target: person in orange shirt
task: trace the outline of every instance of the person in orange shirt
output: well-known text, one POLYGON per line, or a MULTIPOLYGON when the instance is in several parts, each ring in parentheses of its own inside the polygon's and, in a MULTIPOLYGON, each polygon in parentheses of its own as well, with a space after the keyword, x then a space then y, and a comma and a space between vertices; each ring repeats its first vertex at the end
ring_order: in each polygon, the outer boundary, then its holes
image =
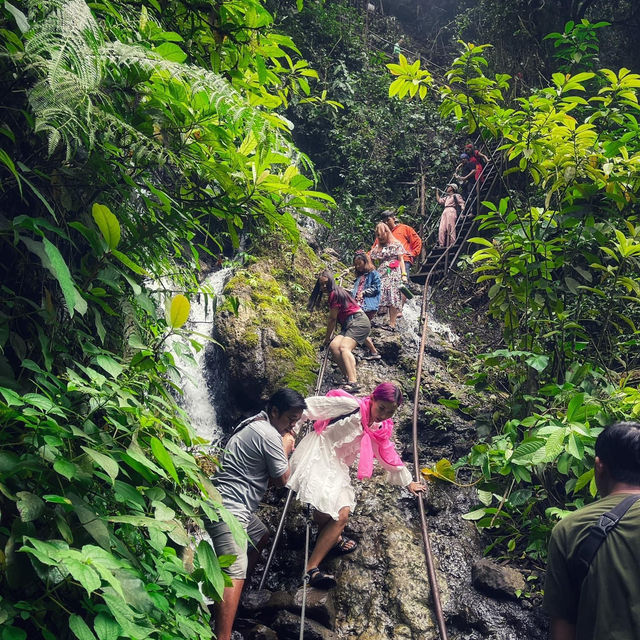
MULTIPOLYGON (((403 223, 398 223, 395 212, 391 210, 384 210, 380 216, 380 221, 385 223, 389 228, 393 236, 401 243, 406 252, 403 258, 407 272, 408 274, 415 259, 419 257, 422 247, 422 240, 413 228, 403 223)), ((379 246, 377 238, 372 247, 372 250, 379 246)))

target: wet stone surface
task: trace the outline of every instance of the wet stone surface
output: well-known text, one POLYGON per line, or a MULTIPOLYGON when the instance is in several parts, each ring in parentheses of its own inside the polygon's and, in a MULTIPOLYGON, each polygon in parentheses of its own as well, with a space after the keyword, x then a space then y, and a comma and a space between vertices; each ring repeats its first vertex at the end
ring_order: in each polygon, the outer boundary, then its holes
MULTIPOLYGON (((360 544, 354 554, 327 559, 322 568, 336 575, 338 585, 321 603, 310 597, 304 639, 377 640, 436 640, 439 636, 434 616, 424 556, 416 500, 405 490, 387 484, 379 468, 371 479, 361 482, 354 478, 357 506, 346 531, 360 544)), ((546 620, 539 609, 526 599, 515 599, 517 577, 513 573, 505 594, 473 582, 473 566, 481 559, 487 542, 480 537, 473 524, 460 517, 478 505, 474 489, 432 483, 425 504, 443 611, 450 640, 542 640, 548 637, 546 620)), ((431 465, 444 456, 452 461, 467 453, 477 437, 477 408, 456 373, 464 365, 457 347, 443 335, 435 335, 424 361, 424 381, 419 409, 419 453, 421 466, 431 465), (446 407, 438 402, 439 398, 457 399, 459 408, 446 407)), ((285 523, 283 536, 266 583, 271 595, 257 595, 240 614, 254 621, 245 637, 254 640, 295 639, 299 638, 299 591, 304 563, 305 509, 295 501, 285 523)), ((403 317, 399 324, 402 330, 394 334, 375 329, 372 336, 384 358, 375 362, 360 360, 357 367, 363 394, 372 391, 378 383, 388 380, 399 383, 408 399, 397 413, 395 437, 400 454, 413 471, 411 447, 411 405, 418 339, 403 317)), ((282 492, 269 492, 261 516, 275 531, 283 502, 282 492)), ((335 367, 328 367, 325 391, 340 384, 342 378, 335 367)), ((261 572, 261 564, 248 586, 256 588, 261 572)))

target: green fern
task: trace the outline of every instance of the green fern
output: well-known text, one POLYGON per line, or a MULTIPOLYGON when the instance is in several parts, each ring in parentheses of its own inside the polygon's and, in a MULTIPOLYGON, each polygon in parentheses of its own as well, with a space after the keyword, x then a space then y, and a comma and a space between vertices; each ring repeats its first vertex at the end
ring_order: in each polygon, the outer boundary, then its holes
POLYGON ((201 92, 209 96, 210 118, 230 125, 240 138, 252 131, 257 140, 268 140, 283 153, 290 154, 294 148, 283 132, 288 133, 292 125, 284 117, 247 106, 247 100, 237 92, 225 78, 205 69, 184 63, 164 59, 157 53, 140 45, 132 45, 117 41, 107 42, 100 26, 83 0, 29 0, 30 24, 35 25, 25 46, 25 69, 36 73, 37 80, 28 93, 29 103, 36 118, 35 130, 48 135, 48 150, 50 155, 63 148, 67 161, 78 148, 93 149, 97 139, 121 142, 124 138, 137 155, 165 163, 169 153, 164 146, 147 133, 139 131, 113 109, 105 90, 109 82, 122 83, 122 70, 136 68, 152 76, 155 83, 182 81, 184 88, 192 97, 201 92))
POLYGON ((90 146, 94 145, 96 129, 94 118, 97 103, 104 99, 100 91, 103 75, 104 66, 100 51, 102 44, 101 32, 86 3, 81 0, 50 0, 40 4, 29 2, 30 14, 35 27, 25 46, 25 59, 28 63, 28 68, 36 72, 39 78, 29 92, 29 103, 36 117, 35 131, 48 133, 50 155, 61 143, 66 149, 67 160, 80 137, 90 146), (44 11, 44 19, 34 20, 34 14, 44 11))

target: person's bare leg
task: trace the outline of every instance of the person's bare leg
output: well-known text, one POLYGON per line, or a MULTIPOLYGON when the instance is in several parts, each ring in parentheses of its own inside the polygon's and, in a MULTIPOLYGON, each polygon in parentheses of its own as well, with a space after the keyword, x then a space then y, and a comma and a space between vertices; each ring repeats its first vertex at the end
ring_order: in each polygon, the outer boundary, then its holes
POLYGON ((314 514, 315 521, 319 524, 320 528, 316 544, 310 557, 306 569, 307 571, 318 566, 338 541, 347 523, 350 512, 350 507, 343 507, 338 513, 338 520, 335 520, 326 514, 318 512, 314 514))
POLYGON ((218 640, 230 640, 234 621, 240 599, 245 581, 244 579, 232 579, 233 586, 225 588, 222 601, 214 606, 215 624, 215 635, 218 640))
POLYGON ((365 341, 364 346, 370 351, 371 355, 377 355, 377 350, 371 338, 369 336, 365 341))
POLYGON ((341 335, 334 337, 329 346, 333 359, 338 366, 343 376, 349 381, 350 381, 344 362, 341 352, 341 347, 343 340, 345 337, 341 335))
POLYGON ((352 351, 357 345, 356 341, 351 338, 344 336, 340 345, 339 352, 340 350, 340 357, 344 370, 344 374, 348 382, 357 382, 356 365, 355 357, 352 351))
POLYGON ((269 532, 266 532, 257 544, 255 548, 250 545, 247 554, 248 561, 247 572, 247 576, 251 575, 259 558, 262 551, 266 546, 268 542, 270 537, 269 532))
POLYGON ((389 326, 393 328, 396 326, 396 323, 398 315, 399 310, 395 307, 391 306, 389 308, 389 326))

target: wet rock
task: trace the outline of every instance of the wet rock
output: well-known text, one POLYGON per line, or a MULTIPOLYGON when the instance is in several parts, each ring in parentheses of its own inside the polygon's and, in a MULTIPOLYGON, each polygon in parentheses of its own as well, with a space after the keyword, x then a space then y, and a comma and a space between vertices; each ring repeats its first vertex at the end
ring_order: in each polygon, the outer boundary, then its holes
MULTIPOLYGON (((268 619, 283 611, 288 611, 297 615, 301 614, 303 595, 303 589, 301 588, 296 591, 280 591, 272 592, 265 589, 245 592, 241 602, 241 612, 245 615, 250 615, 262 619, 268 619)), ((306 616, 331 629, 335 628, 335 606, 331 591, 320 590, 308 587, 306 599, 306 616)))
MULTIPOLYGON (((310 588, 308 588, 306 598, 306 615, 331 629, 335 629, 335 608, 333 596, 331 591, 326 591, 310 588)), ((301 611, 303 595, 303 590, 299 589, 295 594, 293 599, 296 613, 301 611)))
POLYGON ((257 611, 263 610, 268 604, 273 594, 267 589, 260 590, 244 591, 240 605, 241 610, 246 613, 254 613, 257 611))
POLYGON ((397 363, 401 355, 402 343, 402 339, 399 334, 389 332, 381 328, 378 328, 372 334, 372 339, 377 349, 385 363, 389 364, 393 364, 397 363))
POLYGON ((521 592, 525 590, 526 584, 522 574, 518 571, 510 567, 504 567, 496 564, 487 559, 480 559, 473 564, 473 584, 477 589, 486 593, 492 596, 517 600, 518 597, 517 592, 521 592))
MULTIPOLYGON (((282 611, 277 616, 271 626, 276 630, 279 640, 298 640, 300 630, 301 618, 287 611, 282 611)), ((304 636, 305 640, 337 640, 338 636, 334 632, 315 621, 305 618, 304 629, 304 636)))
POLYGON ((272 629, 262 624, 258 624, 252 628, 249 632, 247 636, 247 640, 278 640, 278 636, 276 632, 272 629))
POLYGON ((429 332, 430 339, 425 346, 425 352, 434 357, 444 361, 449 360, 450 346, 445 343, 436 333, 429 332))
POLYGON ((392 640, 412 640, 413 636, 412 633, 411 628, 406 625, 396 625, 393 630, 392 640))

